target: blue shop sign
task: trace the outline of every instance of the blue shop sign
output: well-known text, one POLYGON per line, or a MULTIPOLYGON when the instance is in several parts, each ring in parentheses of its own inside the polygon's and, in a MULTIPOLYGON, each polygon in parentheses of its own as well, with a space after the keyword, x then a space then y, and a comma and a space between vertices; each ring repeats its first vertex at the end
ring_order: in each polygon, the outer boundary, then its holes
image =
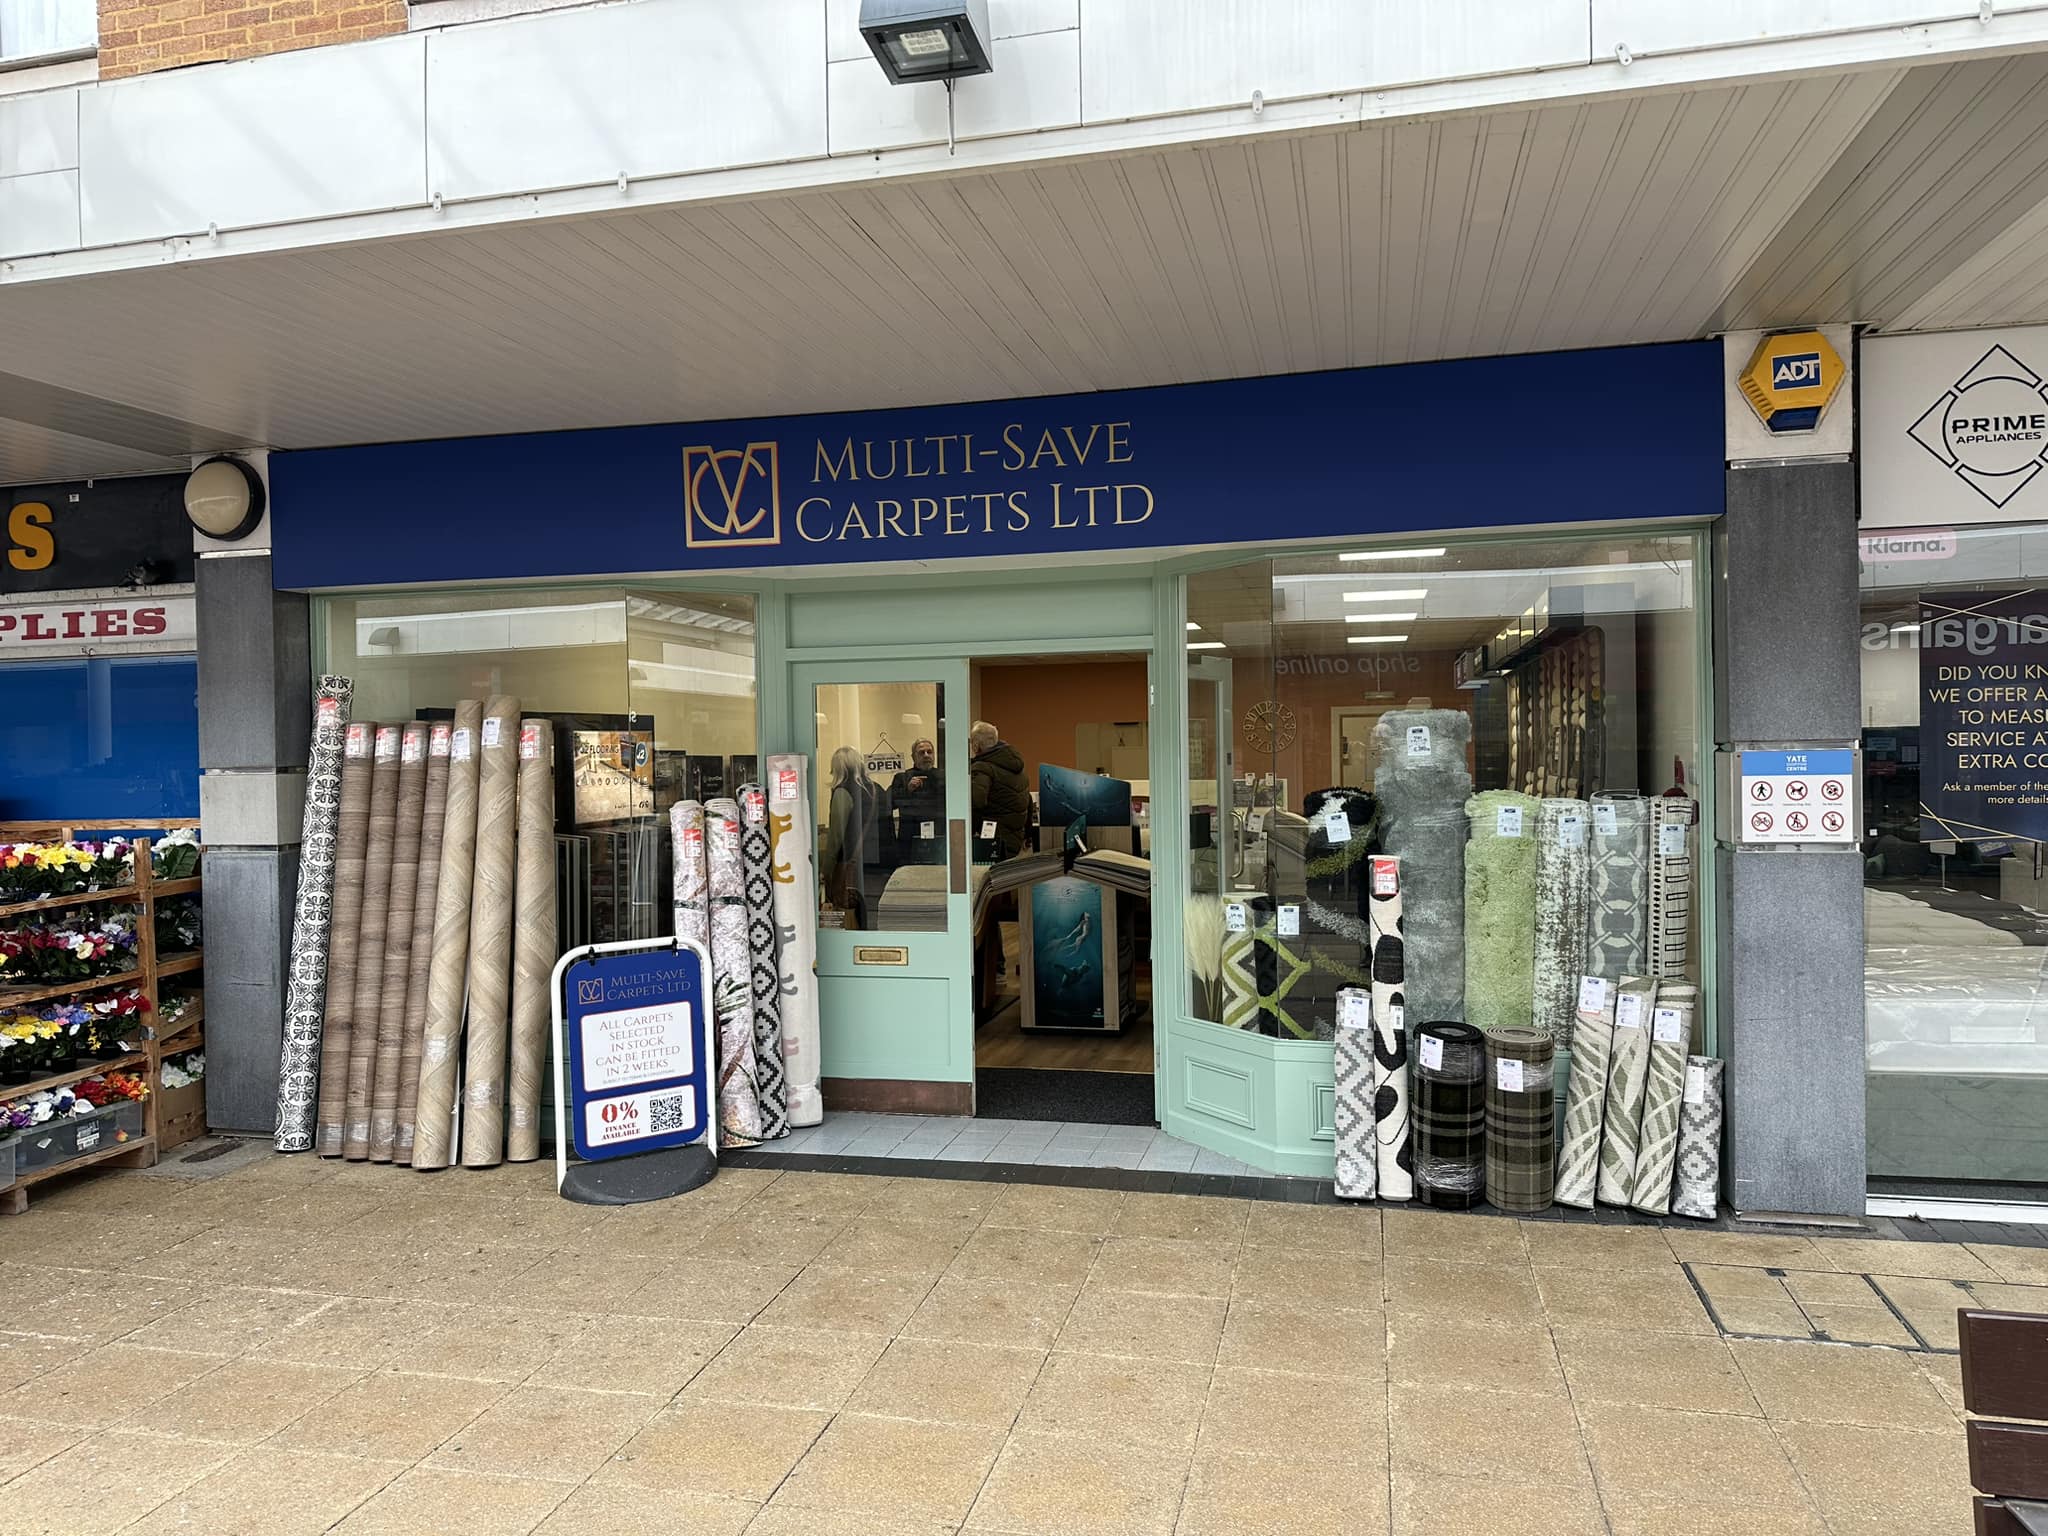
POLYGON ((1711 518, 1723 510, 1724 444, 1720 345, 1699 342, 1466 360, 951 406, 481 438, 279 453, 270 459, 275 583, 283 588, 719 570, 1002 555, 1042 555, 1643 518, 1711 518))

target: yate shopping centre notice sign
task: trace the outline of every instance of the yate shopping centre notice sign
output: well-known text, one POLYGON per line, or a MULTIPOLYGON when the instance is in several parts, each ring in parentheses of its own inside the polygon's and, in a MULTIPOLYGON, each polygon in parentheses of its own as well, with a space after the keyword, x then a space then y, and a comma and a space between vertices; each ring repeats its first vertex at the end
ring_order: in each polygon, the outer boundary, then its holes
POLYGON ((1972 841, 1994 838, 2048 839, 2048 590, 1942 593, 1922 598, 1919 631, 1921 704, 1921 840, 1972 841))

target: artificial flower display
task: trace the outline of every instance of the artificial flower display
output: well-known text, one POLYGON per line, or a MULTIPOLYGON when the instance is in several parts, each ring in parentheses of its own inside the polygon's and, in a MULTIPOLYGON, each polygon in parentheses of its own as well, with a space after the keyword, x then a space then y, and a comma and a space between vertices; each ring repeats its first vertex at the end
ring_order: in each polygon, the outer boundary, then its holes
POLYGON ((152 842, 153 873, 156 879, 166 881, 189 878, 199 872, 200 848, 197 832, 191 829, 177 829, 152 842))
POLYGON ((25 925, 0 934, 0 972, 9 983, 25 984, 88 979, 132 970, 136 963, 136 932, 133 912, 116 912, 100 915, 69 915, 49 921, 25 925))
MULTIPOLYGON (((27 843, 0 845, 0 903, 26 901, 116 888, 133 882, 133 846, 127 839, 115 838, 103 842, 27 843)), ((196 869, 196 848, 191 856, 196 869)))
POLYGON ((155 929, 158 952, 162 955, 200 948, 202 940, 200 899, 196 896, 187 895, 160 899, 155 905, 155 929))
POLYGON ((205 1059, 203 1050, 194 1050, 164 1061, 161 1068, 161 1086, 167 1090, 187 1087, 204 1079, 205 1059))

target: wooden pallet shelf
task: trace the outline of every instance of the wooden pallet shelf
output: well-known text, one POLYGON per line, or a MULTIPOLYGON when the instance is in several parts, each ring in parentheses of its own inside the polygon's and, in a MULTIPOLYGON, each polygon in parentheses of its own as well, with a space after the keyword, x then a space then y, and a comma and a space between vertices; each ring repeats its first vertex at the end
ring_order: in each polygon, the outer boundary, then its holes
POLYGON ((87 995, 113 988, 138 985, 146 979, 145 967, 137 966, 126 971, 107 976, 63 981, 40 986, 16 986, 0 987, 0 1009, 15 1006, 23 1006, 56 998, 87 995))
POLYGON ((119 887, 48 897, 0 905, 0 922, 41 912, 94 903, 139 902, 140 892, 138 885, 130 884, 119 887))
POLYGON ((155 969, 155 975, 159 978, 182 974, 200 969, 203 963, 203 949, 171 952, 158 960, 155 969))
POLYGON ((0 1085, 0 1100, 24 1097, 37 1092, 50 1091, 112 1071, 123 1071, 147 1064, 149 1053, 145 1050, 98 1062, 89 1067, 40 1078, 19 1085, 0 1085))
POLYGON ((139 1168, 152 1167, 156 1160, 156 1142, 153 1134, 147 1133, 53 1165, 29 1170, 18 1175, 14 1184, 0 1191, 0 1214, 20 1214, 27 1209, 29 1188, 47 1179, 80 1171, 99 1164, 120 1161, 121 1166, 139 1168))

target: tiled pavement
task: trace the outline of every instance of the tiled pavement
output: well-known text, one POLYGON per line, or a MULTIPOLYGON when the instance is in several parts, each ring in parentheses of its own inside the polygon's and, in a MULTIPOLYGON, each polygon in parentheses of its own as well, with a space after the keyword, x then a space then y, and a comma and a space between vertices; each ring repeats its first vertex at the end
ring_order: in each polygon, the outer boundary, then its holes
POLYGON ((0 1527, 10 1532, 391 1533, 605 1532, 767 1536, 1357 1536, 1456 1533, 1918 1536, 1970 1528, 1955 1356, 1939 1353, 1938 1318, 1963 1286, 1989 1304, 2048 1311, 2048 1248, 1595 1226, 1054 1185, 728 1168, 704 1191, 652 1206, 596 1210, 559 1201, 547 1164, 433 1175, 246 1152, 202 1166, 83 1178, 0 1225, 0 1527), (1816 1316, 1878 1326, 1881 1313, 1920 1330, 1913 1349, 1812 1342, 1816 1316), (1785 1331, 1804 1318, 1800 1341, 1729 1337, 1721 1326, 1785 1331))

